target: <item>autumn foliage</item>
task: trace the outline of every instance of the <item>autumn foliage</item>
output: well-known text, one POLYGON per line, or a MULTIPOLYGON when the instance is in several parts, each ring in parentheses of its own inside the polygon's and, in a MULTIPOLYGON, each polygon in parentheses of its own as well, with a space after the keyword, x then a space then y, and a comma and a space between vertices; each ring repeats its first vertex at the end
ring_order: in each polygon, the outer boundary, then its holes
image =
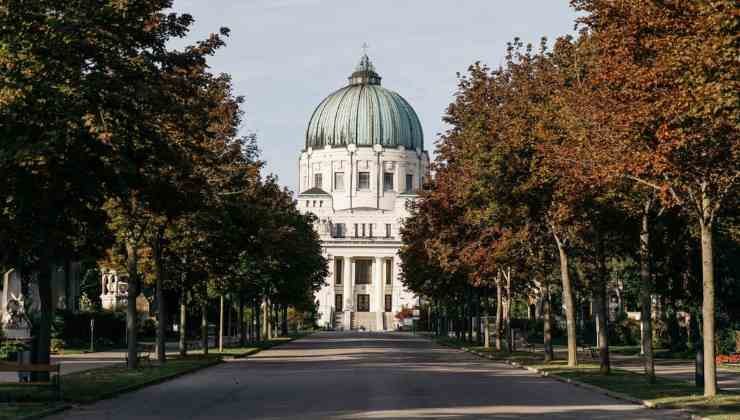
MULTIPOLYGON (((515 39, 508 47, 504 64, 496 70, 475 62, 459 80, 457 93, 444 118, 451 128, 439 137, 434 173, 403 230, 402 258, 408 287, 429 297, 445 330, 450 323, 463 322, 458 335, 474 335, 465 315, 496 311, 496 336, 508 336, 502 331, 514 295, 524 302, 541 302, 545 323, 544 344, 549 349, 550 309, 551 293, 558 294, 563 305, 570 365, 576 365, 576 300, 588 300, 598 333, 597 344, 602 373, 609 373, 609 289, 616 261, 638 261, 639 293, 645 331, 651 332, 652 295, 657 293, 654 282, 673 268, 672 276, 699 276, 703 323, 705 394, 714 396, 715 256, 713 235, 719 223, 729 231, 737 229, 738 180, 740 173, 738 57, 740 53, 737 5, 731 0, 685 1, 632 0, 624 1, 573 0, 571 5, 580 12, 577 22, 578 34, 533 47, 515 39), (681 270, 656 263, 664 255, 667 227, 682 223, 693 235, 685 251, 701 253, 701 264, 681 270), (511 293, 502 284, 504 280, 512 283, 511 293)), ((646 373, 653 379, 651 339, 643 339, 646 373)), ((730 239, 728 253, 738 245, 730 239)))

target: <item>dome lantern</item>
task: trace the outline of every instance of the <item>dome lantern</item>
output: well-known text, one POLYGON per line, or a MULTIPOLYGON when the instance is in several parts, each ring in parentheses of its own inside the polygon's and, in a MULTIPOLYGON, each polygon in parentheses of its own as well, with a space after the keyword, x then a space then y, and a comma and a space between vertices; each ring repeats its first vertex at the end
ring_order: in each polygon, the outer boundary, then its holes
POLYGON ((375 70, 375 69, 366 52, 361 58, 359 63, 352 74, 349 78, 350 85, 361 85, 363 84, 380 85, 381 78, 375 70))

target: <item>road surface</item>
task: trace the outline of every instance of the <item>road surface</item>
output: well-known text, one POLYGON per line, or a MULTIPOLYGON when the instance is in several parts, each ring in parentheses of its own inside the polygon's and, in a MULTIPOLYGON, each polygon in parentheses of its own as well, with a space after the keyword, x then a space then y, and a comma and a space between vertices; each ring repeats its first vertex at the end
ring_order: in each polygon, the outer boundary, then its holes
POLYGON ((647 409, 525 371, 484 360, 460 351, 437 346, 425 339, 399 333, 372 333, 330 332, 313 335, 239 361, 229 362, 109 400, 63 412, 53 419, 93 420, 114 419, 383 419, 391 418, 408 419, 525 419, 529 418, 572 419, 643 419, 676 418, 676 413, 647 409))

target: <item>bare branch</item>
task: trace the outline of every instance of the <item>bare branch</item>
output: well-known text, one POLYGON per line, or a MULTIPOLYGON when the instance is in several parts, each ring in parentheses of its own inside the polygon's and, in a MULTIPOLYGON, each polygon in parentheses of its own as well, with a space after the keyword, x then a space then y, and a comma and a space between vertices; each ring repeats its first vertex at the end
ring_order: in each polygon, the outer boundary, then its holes
POLYGON ((711 211, 709 223, 712 224, 714 221, 715 217, 718 212, 725 197, 728 195, 735 183, 740 177, 740 172, 736 172, 735 175, 730 178, 725 188, 720 191, 716 199, 716 202, 713 207, 711 211))
POLYGON ((625 178, 635 181, 639 183, 650 187, 657 190, 662 190, 662 187, 657 184, 650 182, 634 176, 630 175, 624 175, 625 178))

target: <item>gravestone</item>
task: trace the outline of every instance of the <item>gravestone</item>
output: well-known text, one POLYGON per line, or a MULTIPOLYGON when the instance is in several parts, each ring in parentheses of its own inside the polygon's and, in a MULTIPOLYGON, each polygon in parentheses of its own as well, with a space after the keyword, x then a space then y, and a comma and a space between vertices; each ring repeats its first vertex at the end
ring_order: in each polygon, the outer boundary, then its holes
POLYGON ((30 338, 30 323, 26 309, 27 297, 23 296, 21 278, 19 274, 16 270, 10 270, 4 274, 2 296, 0 300, 0 320, 6 337, 16 339, 26 339, 30 338))

